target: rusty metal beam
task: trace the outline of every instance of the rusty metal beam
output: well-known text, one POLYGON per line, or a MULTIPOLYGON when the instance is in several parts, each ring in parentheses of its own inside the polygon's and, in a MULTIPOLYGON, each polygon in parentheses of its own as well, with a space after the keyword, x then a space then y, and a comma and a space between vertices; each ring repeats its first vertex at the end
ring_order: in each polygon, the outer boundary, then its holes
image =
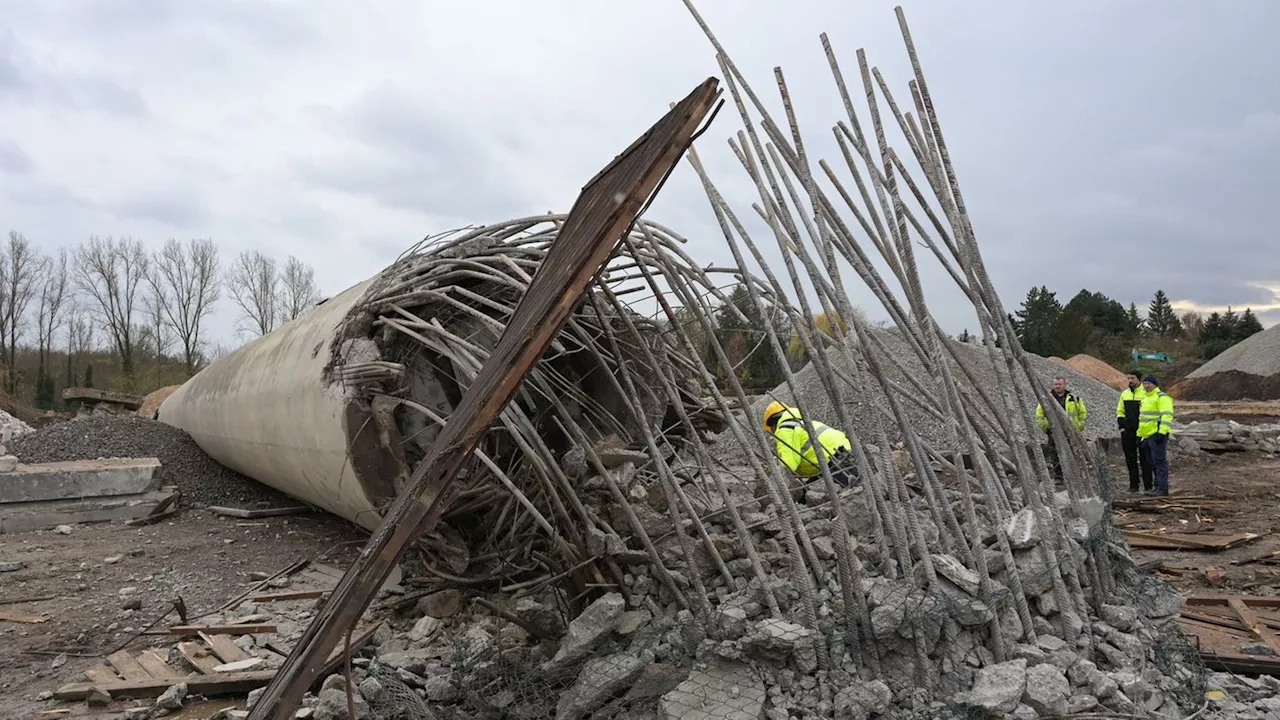
POLYGON ((306 690, 314 683, 326 657, 359 619, 407 545, 440 518, 455 478, 496 416, 503 410, 527 373, 539 359, 625 233, 681 157, 718 98, 717 81, 710 77, 596 176, 583 189, 489 359, 467 391, 434 444, 431 453, 416 468, 413 477, 388 510, 384 520, 298 642, 289 657, 252 710, 250 720, 291 719, 306 690))

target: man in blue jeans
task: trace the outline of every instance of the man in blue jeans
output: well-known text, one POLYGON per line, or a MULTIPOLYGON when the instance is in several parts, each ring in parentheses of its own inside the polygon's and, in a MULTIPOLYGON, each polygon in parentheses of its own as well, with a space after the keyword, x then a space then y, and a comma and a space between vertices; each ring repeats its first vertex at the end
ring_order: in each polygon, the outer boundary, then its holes
POLYGON ((1137 434, 1139 439, 1141 452, 1154 472, 1155 486, 1154 490, 1148 490, 1143 494, 1165 496, 1169 495, 1169 471, 1167 457, 1168 440, 1173 420, 1174 406, 1172 397, 1160 390, 1155 375, 1147 375, 1143 380, 1144 395, 1140 407, 1137 434))

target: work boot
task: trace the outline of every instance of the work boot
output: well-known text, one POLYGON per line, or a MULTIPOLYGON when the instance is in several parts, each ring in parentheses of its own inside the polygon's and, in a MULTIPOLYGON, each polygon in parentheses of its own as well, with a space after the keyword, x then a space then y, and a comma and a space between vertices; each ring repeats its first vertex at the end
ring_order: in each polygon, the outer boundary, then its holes
POLYGON ((1151 492, 1155 496, 1168 496, 1170 491, 1166 488, 1167 489, 1156 489, 1151 492))

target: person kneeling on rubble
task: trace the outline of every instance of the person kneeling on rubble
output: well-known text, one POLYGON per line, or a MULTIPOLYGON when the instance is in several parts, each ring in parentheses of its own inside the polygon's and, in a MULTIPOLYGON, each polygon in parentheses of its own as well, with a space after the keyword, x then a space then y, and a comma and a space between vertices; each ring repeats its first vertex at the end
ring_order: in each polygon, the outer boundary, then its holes
POLYGON ((774 437, 779 460, 793 473, 800 478, 812 478, 820 474, 820 470, 816 447, 808 431, 810 424, 816 434, 817 444, 821 446, 834 480, 842 486, 848 487, 856 477, 850 442, 847 435, 841 431, 816 421, 804 422, 798 409, 774 401, 770 404, 764 414, 764 429, 774 437))

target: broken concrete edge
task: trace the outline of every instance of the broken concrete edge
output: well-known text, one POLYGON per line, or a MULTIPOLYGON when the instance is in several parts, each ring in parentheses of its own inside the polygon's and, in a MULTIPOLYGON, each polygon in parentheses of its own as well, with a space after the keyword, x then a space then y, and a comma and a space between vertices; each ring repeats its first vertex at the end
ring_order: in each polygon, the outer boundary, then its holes
POLYGON ((113 496, 88 500, 59 500, 32 502, 0 506, 0 533, 14 533, 66 525, 124 520, 132 520, 149 516, 160 506, 171 503, 180 495, 175 491, 162 490, 132 495, 113 496))
POLYGON ((70 499, 131 495, 139 494, 154 489, 157 471, 162 467, 157 458, 114 458, 110 459, 32 464, 18 463, 13 469, 0 474, 0 504, 11 504, 70 499))

